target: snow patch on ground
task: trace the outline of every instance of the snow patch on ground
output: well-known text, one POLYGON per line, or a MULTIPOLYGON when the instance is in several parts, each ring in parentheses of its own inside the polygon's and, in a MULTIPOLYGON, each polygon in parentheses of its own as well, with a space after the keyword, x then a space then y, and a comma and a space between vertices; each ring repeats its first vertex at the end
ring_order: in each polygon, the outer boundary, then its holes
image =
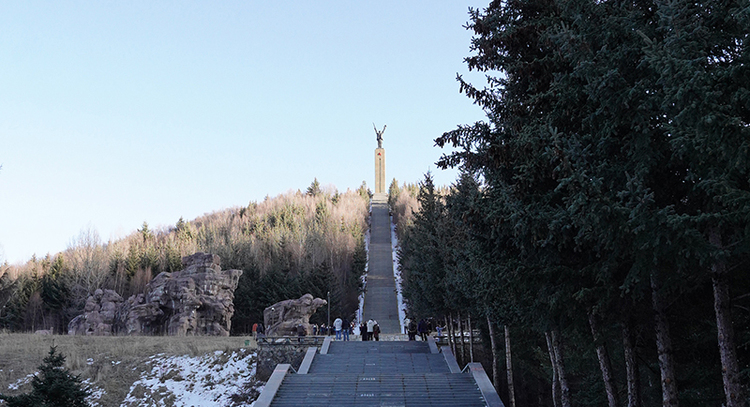
POLYGON ((90 407, 100 407, 101 405, 98 401, 106 394, 105 390, 97 386, 89 379, 82 380, 82 383, 86 389, 87 387, 91 393, 89 395, 86 399, 90 407))
POLYGON ((10 384, 8 387, 9 390, 17 390, 21 387, 30 383, 32 379, 37 373, 33 373, 29 374, 28 375, 20 379, 19 379, 15 382, 10 384))
POLYGON ((391 215, 391 234, 392 252, 393 272, 395 280, 398 304, 399 318, 402 333, 406 331, 405 318, 406 320, 406 306, 405 308, 402 292, 402 279, 400 265, 398 255, 398 238, 396 234, 396 226, 393 222, 393 219, 391 215))
POLYGON ((179 407, 202 406, 233 406, 249 393, 262 391, 262 385, 255 381, 256 361, 256 352, 243 349, 231 352, 217 351, 212 354, 193 357, 189 356, 170 356, 163 354, 153 355, 146 363, 151 369, 142 373, 140 379, 133 383, 121 407, 152 407, 170 406, 179 407))

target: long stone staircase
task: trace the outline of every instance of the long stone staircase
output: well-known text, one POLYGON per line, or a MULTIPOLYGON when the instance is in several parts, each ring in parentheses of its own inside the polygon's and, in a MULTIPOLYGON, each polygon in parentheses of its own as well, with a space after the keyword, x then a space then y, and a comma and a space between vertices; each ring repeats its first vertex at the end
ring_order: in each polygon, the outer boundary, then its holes
POLYGON ((334 341, 328 335, 320 348, 310 346, 299 368, 295 371, 290 364, 278 364, 253 407, 352 406, 429 407, 436 406, 477 406, 504 407, 480 363, 469 363, 462 372, 449 348, 439 349, 432 338, 425 342, 403 340, 398 313, 393 269, 389 215, 387 205, 387 193, 373 196, 369 253, 369 268, 365 295, 364 318, 377 320, 382 332, 381 341, 334 341))
POLYGON ((368 249, 369 256, 363 320, 373 319, 377 321, 382 333, 387 334, 401 333, 401 329, 398 312, 398 305, 395 282, 393 274, 393 262, 391 240, 391 225, 387 201, 387 194, 375 194, 372 199, 370 241, 368 249))

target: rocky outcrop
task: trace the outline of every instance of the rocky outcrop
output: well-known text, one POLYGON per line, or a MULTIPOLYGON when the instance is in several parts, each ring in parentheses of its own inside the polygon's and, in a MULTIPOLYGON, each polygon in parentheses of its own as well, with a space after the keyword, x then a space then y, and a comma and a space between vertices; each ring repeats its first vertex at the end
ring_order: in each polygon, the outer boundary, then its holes
POLYGON ((69 334, 107 335, 114 333, 137 334, 198 335, 228 336, 231 328, 231 318, 234 312, 234 292, 238 284, 242 270, 221 270, 219 256, 203 253, 197 253, 182 259, 184 270, 172 273, 161 272, 148 284, 145 293, 132 296, 125 301, 112 290, 98 290, 87 302, 85 313, 72 320, 68 328, 69 334))
POLYGON ((327 301, 320 298, 315 298, 310 294, 306 294, 298 299, 292 299, 279 302, 264 309, 264 324, 266 327, 266 335, 270 336, 297 335, 297 327, 302 324, 308 335, 312 334, 309 322, 310 316, 320 307, 327 304, 327 301))
POLYGON ((68 325, 68 334, 75 335, 111 335, 118 320, 120 307, 124 299, 113 290, 105 290, 97 289, 92 296, 89 297, 84 308, 84 313, 74 318, 68 325))

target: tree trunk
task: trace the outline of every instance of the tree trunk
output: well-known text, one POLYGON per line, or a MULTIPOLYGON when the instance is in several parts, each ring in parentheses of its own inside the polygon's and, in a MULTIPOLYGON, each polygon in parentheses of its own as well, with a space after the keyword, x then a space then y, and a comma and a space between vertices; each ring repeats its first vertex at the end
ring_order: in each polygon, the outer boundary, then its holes
POLYGON ((499 391, 498 359, 497 348, 494 329, 493 324, 491 320, 489 315, 487 315, 488 330, 489 332, 491 348, 492 348, 492 370, 493 384, 496 390, 499 391))
POLYGON ((622 324, 622 336, 627 379, 628 407, 640 407, 640 383, 638 369, 636 350, 634 345, 629 323, 627 321, 622 324))
POLYGON ((451 343, 450 333, 450 329, 449 320, 447 316, 444 316, 443 319, 443 325, 445 328, 445 334, 447 337, 449 347, 451 343))
POLYGON ((560 385, 560 391, 561 407, 571 407, 570 390, 565 371, 563 356, 564 350, 562 340, 557 330, 553 329, 551 332, 551 336, 555 359, 558 372, 558 378, 560 385))
POLYGON ((505 341, 506 361, 506 365, 508 388, 509 398, 511 407, 516 407, 515 394, 513 378, 511 346, 510 338, 509 329, 506 324, 504 327, 505 341))
POLYGON ((552 391, 553 407, 559 407, 559 403, 560 397, 559 393, 560 386, 558 374, 557 364, 552 343, 550 333, 545 331, 545 336, 548 348, 548 351, 552 368, 552 391))
POLYGON ((450 344, 452 351, 453 355, 457 357, 457 350, 455 340, 455 332, 454 321, 452 317, 452 313, 450 314, 449 315, 449 332, 450 344))
MULTIPOLYGON (((726 267, 726 262, 722 259, 717 259, 712 266, 712 276, 714 300, 714 305, 717 327, 718 341, 722 371, 723 383, 727 407, 747 407, 747 401, 744 396, 744 391, 740 379, 731 313, 730 292, 726 267)), ((723 249, 721 234, 718 229, 714 227, 709 230, 709 240, 712 246, 717 249, 723 249)))
POLYGON ((593 311, 590 311, 588 317, 591 331, 594 342, 606 393, 609 407, 617 407, 618 405, 616 390, 610 361, 605 342, 602 337, 597 318, 593 311))
POLYGON ((672 352, 671 338, 669 332, 669 326, 666 314, 666 310, 660 289, 660 285, 656 271, 651 273, 650 282, 652 293, 652 300, 655 322, 655 328, 657 351, 661 377, 662 397, 662 405, 665 407, 675 407, 679 405, 677 394, 677 390, 672 352))
POLYGON ((464 338, 464 334, 462 321, 460 312, 457 316, 458 317, 459 339, 460 339, 461 351, 461 364, 465 366, 466 356, 466 348, 464 338))
POLYGON ((469 313, 467 316, 467 320, 469 335, 469 348, 470 362, 472 363, 474 362, 473 341, 473 336, 471 320, 471 316, 469 313))

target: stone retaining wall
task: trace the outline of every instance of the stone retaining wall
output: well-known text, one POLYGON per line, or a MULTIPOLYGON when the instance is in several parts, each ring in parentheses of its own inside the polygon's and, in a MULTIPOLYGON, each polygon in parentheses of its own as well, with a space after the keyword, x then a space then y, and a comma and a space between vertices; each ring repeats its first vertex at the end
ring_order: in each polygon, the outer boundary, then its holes
POLYGON ((300 343, 266 343, 268 344, 259 343, 258 351, 256 377, 258 380, 267 381, 277 364, 282 363, 286 363, 291 364, 295 371, 299 368, 309 347, 315 346, 319 349, 322 344, 322 340, 320 344, 300 343))

